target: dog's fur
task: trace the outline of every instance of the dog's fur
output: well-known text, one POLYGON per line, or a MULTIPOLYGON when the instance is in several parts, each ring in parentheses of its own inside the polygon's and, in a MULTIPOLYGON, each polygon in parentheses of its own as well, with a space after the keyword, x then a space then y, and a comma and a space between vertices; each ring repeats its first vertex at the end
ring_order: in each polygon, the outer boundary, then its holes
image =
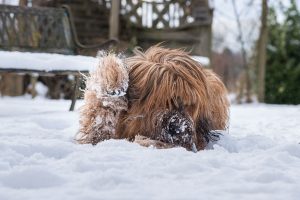
MULTIPOLYGON (((92 74, 88 82, 88 88, 85 94, 85 99, 86 103, 82 109, 80 122, 81 126, 80 132, 85 136, 80 138, 85 143, 96 143, 105 139, 114 138, 134 140, 142 145, 147 146, 147 141, 154 145, 157 140, 156 146, 163 147, 182 146, 189 150, 197 151, 205 148, 206 144, 214 135, 212 130, 222 130, 226 129, 228 118, 228 111, 229 105, 225 87, 217 76, 209 70, 203 69, 201 65, 190 57, 186 52, 176 49, 168 49, 156 46, 150 48, 144 53, 137 51, 135 56, 128 58, 125 62, 128 67, 129 79, 129 83, 126 97, 128 101, 128 108, 126 111, 126 100, 122 97, 116 98, 116 101, 110 101, 109 107, 104 106, 102 103, 108 99, 103 97, 103 93, 99 92, 95 89, 89 87, 89 81, 106 80, 100 83, 101 87, 115 84, 115 80, 126 79, 125 71, 120 68, 118 64, 111 64, 111 61, 101 65, 108 66, 97 76, 92 74), (112 121, 113 127, 108 126, 110 131, 107 131, 107 121, 112 121), (101 117, 101 122, 105 121, 104 125, 97 123, 97 116, 101 117), (115 73, 118 78, 112 77, 115 73)), ((120 88, 121 83, 117 86, 112 88, 120 88)))
POLYGON ((107 55, 102 55, 99 59, 98 65, 95 71, 91 72, 89 77, 87 77, 86 84, 86 90, 84 96, 85 103, 80 112, 80 129, 76 138, 79 143, 89 143, 96 144, 101 141, 115 137, 115 130, 120 112, 127 109, 127 100, 124 96, 128 86, 128 74, 124 62, 114 54, 109 54, 107 55))
POLYGON ((211 131, 226 129, 228 118, 228 111, 229 105, 226 90, 223 84, 217 76, 209 70, 205 70, 200 64, 192 59, 186 52, 176 49, 168 49, 155 46, 148 49, 145 53, 139 52, 133 57, 127 59, 127 63, 129 67, 129 85, 127 93, 128 103, 128 111, 121 116, 116 134, 118 138, 133 138, 137 135, 147 136, 151 139, 182 146, 190 150, 198 150, 203 149, 211 138, 211 131))

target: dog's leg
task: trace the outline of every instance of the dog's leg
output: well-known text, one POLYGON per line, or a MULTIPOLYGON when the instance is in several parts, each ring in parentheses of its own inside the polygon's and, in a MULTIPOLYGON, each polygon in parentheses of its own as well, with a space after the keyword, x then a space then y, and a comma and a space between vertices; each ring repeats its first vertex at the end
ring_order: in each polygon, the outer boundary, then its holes
POLYGON ((128 73, 122 60, 113 54, 108 54, 99 59, 99 64, 95 71, 90 73, 90 75, 86 81, 85 103, 82 109, 80 120, 80 132, 84 134, 78 141, 82 143, 90 143, 94 145, 99 142, 113 138, 115 138, 116 126, 120 112, 127 109, 127 100, 125 96, 128 85, 128 73))

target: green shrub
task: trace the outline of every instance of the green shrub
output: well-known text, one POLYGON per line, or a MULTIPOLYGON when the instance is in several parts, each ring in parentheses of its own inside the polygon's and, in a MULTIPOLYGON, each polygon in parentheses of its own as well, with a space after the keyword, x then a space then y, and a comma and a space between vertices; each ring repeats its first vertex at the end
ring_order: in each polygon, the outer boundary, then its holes
POLYGON ((294 0, 291 0, 291 5, 288 9, 284 11, 285 19, 283 23, 278 22, 275 11, 271 8, 269 13, 268 24, 269 28, 268 39, 267 53, 266 76, 265 100, 267 103, 288 104, 300 104, 300 13, 294 0))

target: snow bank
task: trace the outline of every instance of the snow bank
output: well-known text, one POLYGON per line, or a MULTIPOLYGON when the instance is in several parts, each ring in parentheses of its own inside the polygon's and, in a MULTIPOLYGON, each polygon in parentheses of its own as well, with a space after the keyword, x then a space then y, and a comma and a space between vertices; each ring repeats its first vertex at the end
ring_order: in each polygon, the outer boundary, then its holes
MULTIPOLYGON (((95 146, 74 144, 73 138, 78 128, 78 112, 68 112, 69 101, 59 100, 58 101, 41 99, 32 100, 24 98, 0 98, 0 200, 22 200, 26 199, 35 200, 50 200, 72 199, 76 200, 99 199, 218 199, 226 200, 239 199, 285 199, 294 200, 299 199, 300 193, 300 122, 300 106, 245 105, 232 107, 231 114, 230 135, 223 136, 221 140, 206 150, 196 153, 189 152, 182 148, 159 150, 151 148, 147 148, 122 140, 110 140, 95 146)), ((83 103, 79 101, 78 106, 83 103)))
POLYGON ((67 55, 47 53, 39 53, 19 52, 15 51, 11 52, 7 51, 0 51, 0 68, 10 68, 25 69, 29 69, 45 71, 61 70, 84 71, 89 71, 95 67, 97 63, 97 58, 94 57, 74 55, 67 55))

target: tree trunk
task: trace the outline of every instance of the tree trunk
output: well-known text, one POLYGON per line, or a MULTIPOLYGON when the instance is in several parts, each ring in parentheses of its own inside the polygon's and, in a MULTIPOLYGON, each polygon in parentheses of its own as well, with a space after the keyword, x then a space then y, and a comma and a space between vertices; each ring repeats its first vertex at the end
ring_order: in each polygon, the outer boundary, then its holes
POLYGON ((262 5, 261 24, 260 33, 258 43, 257 55, 258 73, 258 98, 259 102, 264 102, 265 94, 265 77, 266 59, 266 55, 267 35, 267 21, 268 9, 267 0, 262 0, 262 5))

